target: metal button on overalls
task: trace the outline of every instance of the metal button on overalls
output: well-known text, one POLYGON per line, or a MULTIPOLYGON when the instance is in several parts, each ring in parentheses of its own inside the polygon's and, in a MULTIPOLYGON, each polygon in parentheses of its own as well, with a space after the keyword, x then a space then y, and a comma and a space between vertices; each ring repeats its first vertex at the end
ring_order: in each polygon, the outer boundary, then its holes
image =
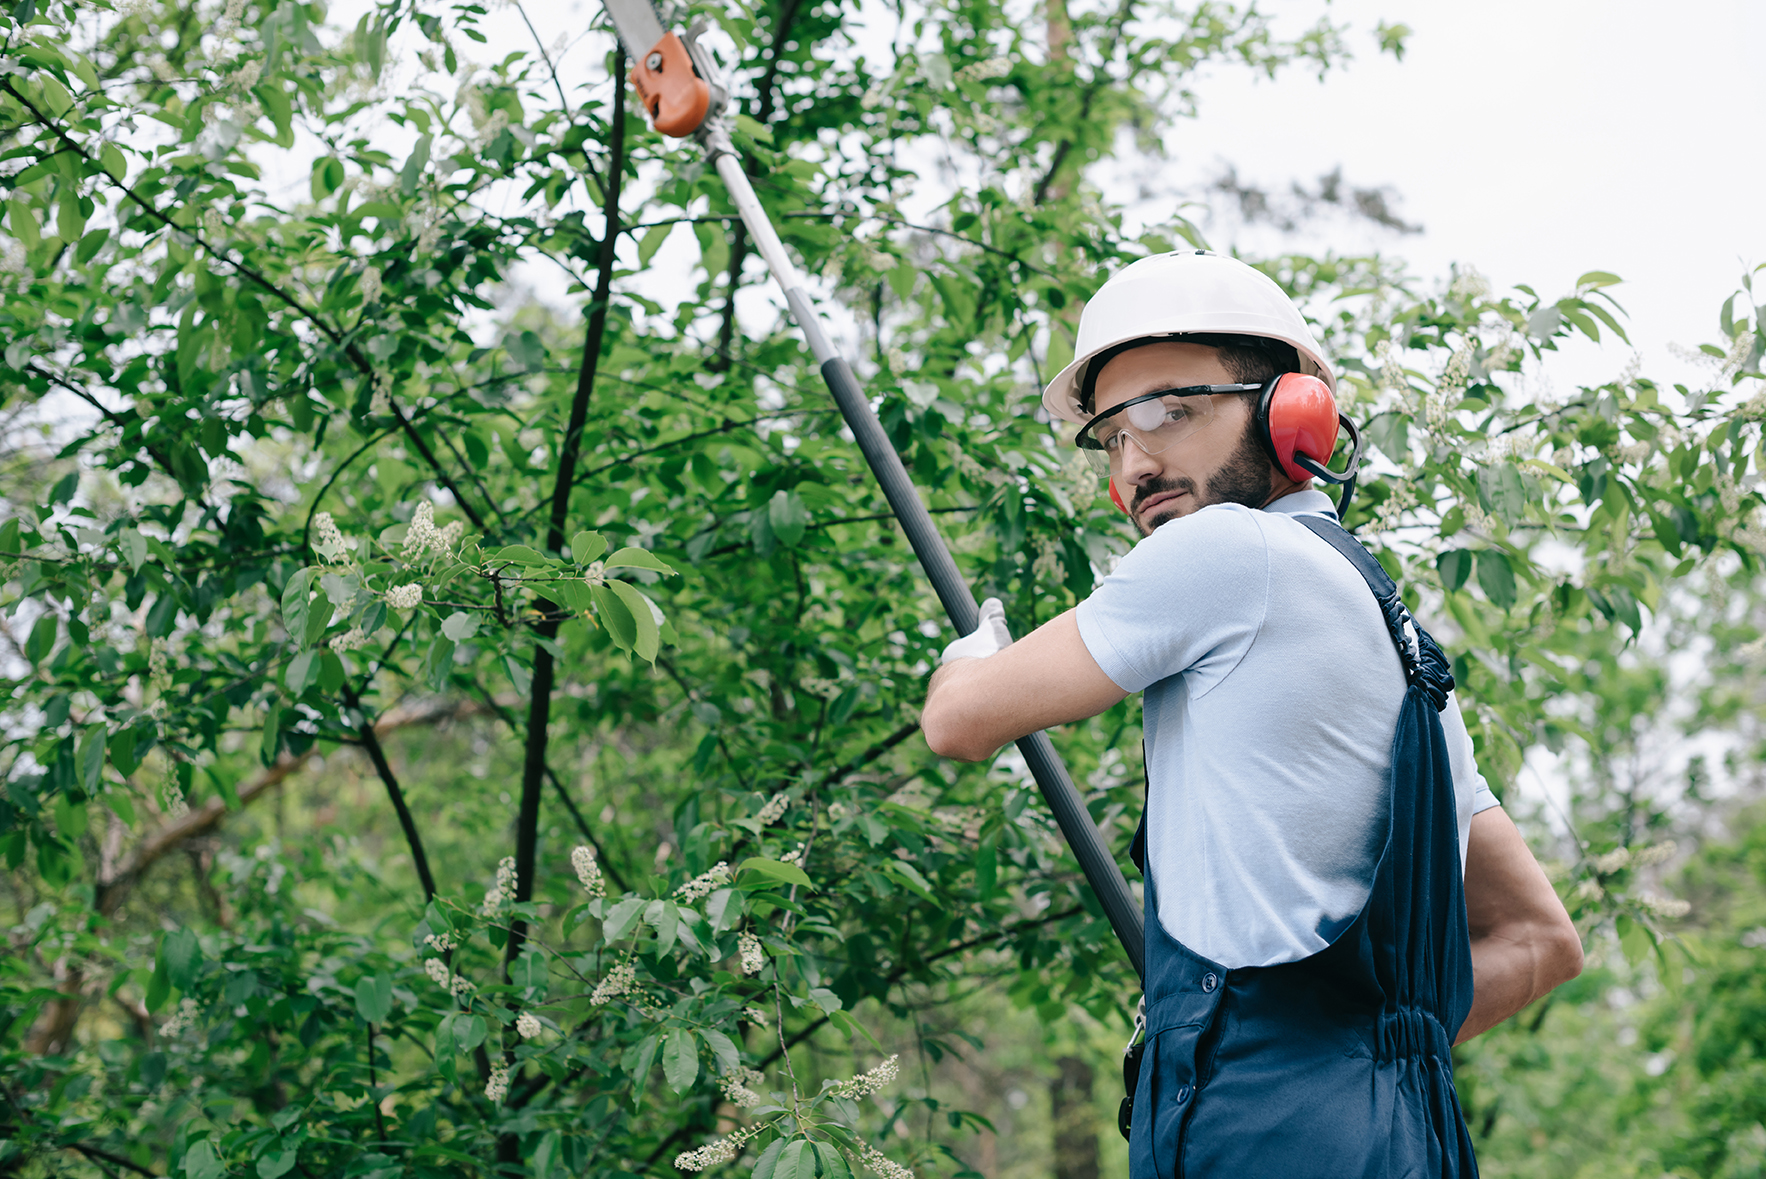
POLYGON ((1333 521, 1295 517, 1355 563, 1379 601, 1403 660, 1409 686, 1397 719, 1391 759, 1389 835, 1362 912, 1328 948, 1298 962, 1228 971, 1177 942, 1159 925, 1156 882, 1146 878, 1146 1043, 1134 1095, 1130 1147, 1131 1179, 1269 1176, 1297 1179, 1392 1176, 1469 1179, 1478 1173, 1453 1083, 1450 1043, 1471 1008, 1472 980, 1453 784, 1439 712, 1453 686, 1446 660, 1434 642, 1413 624, 1379 563, 1333 521))

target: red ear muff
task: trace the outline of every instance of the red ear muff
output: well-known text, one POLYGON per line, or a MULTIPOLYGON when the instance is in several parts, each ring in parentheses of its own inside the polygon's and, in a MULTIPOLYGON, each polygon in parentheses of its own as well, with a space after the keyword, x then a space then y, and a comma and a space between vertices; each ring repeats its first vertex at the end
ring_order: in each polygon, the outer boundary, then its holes
POLYGON ((1302 481, 1319 474, 1315 468, 1328 463, 1335 449, 1339 419, 1334 397, 1328 385, 1318 377, 1300 373, 1285 373, 1265 385, 1259 409, 1261 431, 1267 450, 1291 480, 1302 481), (1312 459, 1312 465, 1302 465, 1298 459, 1312 459))
POLYGON ((1126 514, 1130 511, 1122 499, 1113 479, 1107 482, 1109 489, 1109 496, 1115 506, 1126 514))

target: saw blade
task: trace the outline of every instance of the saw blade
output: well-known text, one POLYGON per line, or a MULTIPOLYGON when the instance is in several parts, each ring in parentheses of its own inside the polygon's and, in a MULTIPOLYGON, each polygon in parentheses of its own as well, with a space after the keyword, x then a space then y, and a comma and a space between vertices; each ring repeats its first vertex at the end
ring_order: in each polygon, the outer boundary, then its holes
POLYGON ((665 37, 665 30, 650 0, 603 0, 628 56, 635 62, 640 62, 665 37))

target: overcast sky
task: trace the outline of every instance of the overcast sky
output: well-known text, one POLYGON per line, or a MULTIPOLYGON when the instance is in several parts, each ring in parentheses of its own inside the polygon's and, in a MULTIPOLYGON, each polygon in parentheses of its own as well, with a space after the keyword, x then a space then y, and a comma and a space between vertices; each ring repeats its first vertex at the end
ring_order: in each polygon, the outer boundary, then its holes
MULTIPOLYGON (((1473 263, 1499 284, 1527 282, 1549 297, 1561 296, 1586 270, 1609 270, 1627 280, 1614 294, 1629 312, 1648 373, 1690 374, 1666 347, 1717 341, 1717 311, 1746 268, 1766 261, 1766 162, 1757 146, 1766 108, 1766 4, 1758 0, 1685 0, 1672 6, 1629 0, 1487 0, 1454 4, 1413 0, 1335 0, 1329 10, 1364 31, 1351 41, 1359 60, 1321 82, 1294 73, 1261 82, 1241 69, 1221 68, 1201 87, 1201 115, 1168 135, 1176 179, 1209 179, 1230 161, 1243 179, 1271 189, 1342 166, 1346 180, 1362 186, 1392 185, 1404 220, 1424 225, 1423 234, 1382 238, 1381 248, 1407 258, 1418 275, 1445 275, 1451 262, 1473 263), (1373 53, 1366 33, 1382 18, 1414 29, 1403 63, 1373 53)), ((1557 370, 1563 382, 1608 380, 1624 365, 1625 350, 1574 349, 1557 370)), ((1314 4, 1277 5, 1310 18, 1314 4)))

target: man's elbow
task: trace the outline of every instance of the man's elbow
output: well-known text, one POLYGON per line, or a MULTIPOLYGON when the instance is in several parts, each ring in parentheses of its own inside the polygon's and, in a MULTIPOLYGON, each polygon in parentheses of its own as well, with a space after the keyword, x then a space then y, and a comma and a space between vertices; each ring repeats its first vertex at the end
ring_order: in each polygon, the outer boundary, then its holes
POLYGON ((921 715, 921 728, 929 749, 938 755, 960 761, 975 762, 986 760, 996 751, 997 746, 987 746, 979 737, 977 720, 962 704, 962 694, 957 685, 935 683, 921 715))
POLYGON ((1543 957, 1545 992, 1579 977, 1584 965, 1584 949, 1578 932, 1566 915, 1563 920, 1554 924, 1546 939, 1543 957))
POLYGON ((975 741, 972 726, 953 714, 953 710, 940 707, 930 700, 921 717, 921 727, 928 747, 939 756, 961 761, 974 762, 985 760, 995 751, 975 741))

